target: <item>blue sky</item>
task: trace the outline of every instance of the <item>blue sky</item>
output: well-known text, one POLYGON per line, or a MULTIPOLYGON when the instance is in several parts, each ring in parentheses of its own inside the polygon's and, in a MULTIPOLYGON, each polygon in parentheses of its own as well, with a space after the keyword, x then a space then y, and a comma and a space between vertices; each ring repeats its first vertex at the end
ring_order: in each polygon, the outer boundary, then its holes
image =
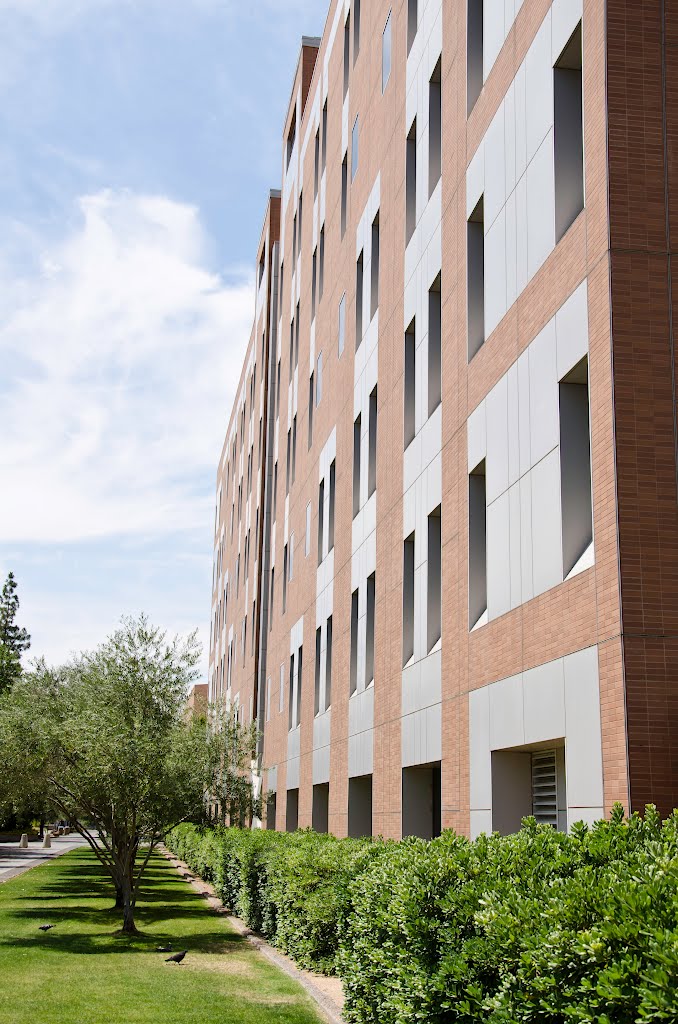
POLYGON ((206 650, 208 640, 215 471, 253 313, 253 263, 269 187, 279 187, 282 124, 302 35, 322 33, 327 0, 99 0, 0 0, 0 576, 12 569, 19 580, 20 620, 33 635, 32 653, 55 663, 104 639, 122 615, 144 611, 172 632, 198 628, 206 650))

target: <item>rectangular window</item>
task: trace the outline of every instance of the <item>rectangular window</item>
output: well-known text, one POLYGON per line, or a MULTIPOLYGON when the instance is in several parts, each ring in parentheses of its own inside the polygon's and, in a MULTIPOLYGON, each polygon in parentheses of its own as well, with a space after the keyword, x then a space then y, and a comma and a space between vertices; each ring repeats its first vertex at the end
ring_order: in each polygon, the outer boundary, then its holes
POLYGON ((323 559, 324 543, 324 501, 325 485, 323 479, 320 483, 319 487, 318 504, 318 565, 320 565, 323 559))
POLYGON ((441 636, 441 506, 428 515, 428 539, 427 576, 427 652, 431 652, 441 636))
POLYGON ((382 94, 383 94, 389 79, 391 70, 391 53, 392 49, 391 38, 391 10, 389 12, 382 36, 382 94))
POLYGON ((418 18, 418 0, 408 0, 407 9, 408 13, 407 24, 407 53, 409 54, 417 32, 418 18))
POLYGON ((317 198, 320 168, 320 129, 318 129, 315 136, 314 159, 314 198, 317 198))
POLYGON ((292 118, 286 141, 286 164, 289 169, 290 162, 296 137, 296 105, 292 115, 292 118))
POLYGON ((269 632, 271 631, 273 622, 275 592, 275 569, 273 566, 271 570, 270 595, 269 624, 269 632))
POLYGON ((467 116, 470 114, 482 90, 484 77, 483 66, 483 46, 484 0, 468 0, 467 11, 467 116))
POLYGON ((290 483, 291 455, 291 427, 287 433, 287 442, 286 465, 286 495, 289 495, 290 483))
POLYGON ((441 97, 441 60, 439 59, 429 82, 429 198, 433 194, 441 175, 442 149, 442 120, 441 97))
POLYGON ((290 655, 289 674, 289 685, 288 708, 288 729, 291 731, 294 726, 294 655, 290 655))
POLYGON ((561 239, 584 207, 584 178, 582 80, 582 31, 580 22, 554 66, 554 152, 556 241, 561 239))
POLYGON ((416 336, 415 319, 413 319, 405 334, 404 345, 404 449, 406 449, 415 437, 416 428, 416 336))
POLYGON ((301 255, 302 247, 302 225, 303 203, 303 194, 300 193, 298 201, 298 234, 297 232, 298 244, 297 248, 299 257, 301 255))
POLYGON ((486 536, 486 492, 485 459, 469 474, 469 628, 482 623, 487 613, 487 559, 486 536))
POLYGON ((342 166, 341 189, 341 239, 343 239, 346 231, 347 213, 348 176, 347 163, 347 153, 343 157, 342 166))
POLYGON ((402 627, 403 649, 403 666, 407 664, 414 655, 414 630, 415 620, 414 616, 415 594, 415 536, 414 531, 404 542, 403 567, 403 622, 402 627))
POLYGON ((293 273, 295 264, 296 266, 297 254, 297 214, 295 213, 293 220, 293 241, 292 245, 293 255, 293 273))
POLYGON ((378 309, 379 301, 379 265, 380 243, 379 220, 378 212, 372 224, 371 233, 371 298, 370 319, 373 318, 378 309))
POLYGON ((360 510, 360 470, 361 448, 361 415, 358 416, 354 423, 353 440, 353 518, 357 515, 360 510))
POLYGON ((322 172, 324 173, 326 168, 327 146, 327 135, 328 113, 327 100, 325 100, 322 113, 322 143, 321 162, 322 172))
POLYGON ((335 507, 336 485, 336 460, 333 460, 330 466, 329 479, 329 509, 328 532, 328 552, 332 550, 334 546, 335 530, 335 507))
POLYGON ((285 614, 286 608, 287 586, 288 562, 288 547, 285 543, 283 554, 283 568, 282 591, 282 613, 285 614))
POLYGON ((338 321, 338 356, 340 357, 343 353, 345 341, 345 303, 346 297, 344 292, 339 304, 338 321))
POLYGON ((377 469, 377 388, 376 385, 369 398, 368 444, 368 499, 376 491, 377 469))
POLYGON ((353 0, 353 19, 354 23, 353 40, 353 63, 355 64, 359 53, 360 47, 360 0, 353 0))
POLYGON ((294 371, 294 343, 295 327, 294 318, 293 318, 290 325, 290 340, 289 363, 289 377, 290 383, 293 379, 294 371))
POLYGON ((322 352, 320 352, 317 358, 316 367, 316 408, 320 403, 322 398, 323 382, 322 372, 323 370, 323 365, 322 352))
POLYGON ((563 578, 567 577, 593 542, 589 405, 588 358, 584 358, 559 384, 562 539, 563 561, 563 578))
POLYGON ((343 66, 343 97, 345 101, 348 91, 349 85, 350 63, 350 13, 345 22, 344 35, 343 66))
POLYGON ((319 263, 318 286, 318 302, 322 300, 324 288, 324 264, 325 238, 324 224, 320 231, 319 242, 319 263))
POLYGON ((294 484, 296 476, 296 457, 297 435, 297 418, 295 414, 293 421, 292 430, 292 449, 291 472, 291 483, 294 484))
POLYGON ((315 401, 314 392, 314 375, 312 372, 309 379, 308 421, 308 449, 311 449, 313 442, 313 414, 315 401))
POLYGON ((366 644, 365 667, 365 687, 374 682, 374 651, 375 629, 375 574, 373 572, 367 579, 366 625, 366 644))
POLYGON ((299 354, 300 323, 300 306, 298 301, 296 308, 295 323, 295 369, 298 368, 299 354))
POLYGON ((362 340, 363 328, 363 252, 361 252, 358 258, 356 266, 356 316, 355 339, 355 349, 357 350, 362 340))
POLYGON ((410 241, 416 225, 417 186, 416 181, 417 176, 416 129, 416 118, 415 118, 408 133, 406 145, 406 245, 410 241))
POLYGON ((428 317, 429 321, 428 340, 428 416, 432 414, 441 402, 441 278, 439 274, 429 290, 428 297, 428 317))
POLYGON ((331 615, 327 619, 326 642, 326 669, 325 698, 324 707, 326 711, 330 707, 331 703, 332 673, 332 655, 333 633, 333 620, 331 615))
POLYGON ((484 317, 485 295, 484 268, 484 197, 482 196, 468 221, 467 228, 467 279, 468 301, 468 356, 469 362, 485 342, 485 322, 484 317))
POLYGON ((317 246, 313 253, 312 260, 312 301, 311 305, 312 311, 312 320, 315 320, 316 310, 317 273, 317 263, 318 261, 317 246))
POLYGON ((321 627, 316 628, 315 649, 315 677, 314 700, 314 715, 317 716, 320 710, 321 670, 321 627))
POLYGON ((356 115, 352 131, 352 142, 351 147, 352 151, 351 158, 351 181, 353 182, 357 172, 359 163, 359 117, 356 115))
POLYGON ((352 595, 351 610, 350 658, 350 695, 356 692, 357 684, 358 637, 358 620, 359 598, 359 591, 355 590, 352 595))
POLYGON ((300 725, 301 713, 302 685, 303 653, 303 648, 301 645, 298 650, 297 683, 297 691, 296 724, 300 725))

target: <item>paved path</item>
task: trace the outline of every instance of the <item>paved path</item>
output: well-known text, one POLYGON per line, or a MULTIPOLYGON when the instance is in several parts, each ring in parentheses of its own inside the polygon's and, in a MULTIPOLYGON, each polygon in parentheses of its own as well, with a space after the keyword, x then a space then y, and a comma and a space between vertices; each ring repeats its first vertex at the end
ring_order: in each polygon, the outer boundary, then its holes
POLYGON ((27 849, 20 848, 18 842, 6 843, 0 843, 0 884, 26 871, 35 866, 78 847, 85 845, 86 841, 76 833, 71 835, 53 838, 51 850, 43 850, 41 841, 31 842, 27 849))

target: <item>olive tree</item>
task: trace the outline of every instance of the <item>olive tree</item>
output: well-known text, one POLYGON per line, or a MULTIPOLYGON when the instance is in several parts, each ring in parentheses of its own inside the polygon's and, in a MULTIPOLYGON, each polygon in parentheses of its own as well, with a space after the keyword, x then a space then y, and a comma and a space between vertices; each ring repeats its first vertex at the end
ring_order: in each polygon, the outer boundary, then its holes
POLYGON ((223 789, 225 772, 240 772, 251 756, 254 732, 238 727, 226 708, 210 707, 210 729, 204 716, 186 714, 186 691, 197 673, 200 648, 195 636, 170 639, 143 616, 138 619, 123 619, 120 627, 97 650, 77 656, 68 665, 52 670, 42 663, 22 675, 0 699, 0 790, 11 797, 39 793, 88 843, 111 878, 116 890, 116 905, 122 909, 122 932, 135 933, 134 911, 141 881, 153 850, 172 826, 184 820, 199 820, 214 789, 223 789))

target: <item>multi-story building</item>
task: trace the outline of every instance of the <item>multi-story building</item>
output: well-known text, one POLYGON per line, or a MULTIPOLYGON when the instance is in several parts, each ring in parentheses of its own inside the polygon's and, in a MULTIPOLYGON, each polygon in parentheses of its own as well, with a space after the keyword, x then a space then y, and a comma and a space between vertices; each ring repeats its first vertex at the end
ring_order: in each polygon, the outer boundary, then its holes
POLYGON ((259 247, 254 327, 218 471, 210 675, 211 697, 229 697, 244 721, 259 720, 266 825, 280 829, 308 826, 341 834, 431 835, 448 826, 466 833, 514 830, 526 813, 559 827, 604 815, 616 800, 633 809, 654 801, 664 814, 678 803, 678 529, 672 237, 678 230, 678 167, 672 157, 678 136, 678 10, 654 0, 332 0, 322 38, 303 38, 283 134, 282 188, 271 193, 259 247))

